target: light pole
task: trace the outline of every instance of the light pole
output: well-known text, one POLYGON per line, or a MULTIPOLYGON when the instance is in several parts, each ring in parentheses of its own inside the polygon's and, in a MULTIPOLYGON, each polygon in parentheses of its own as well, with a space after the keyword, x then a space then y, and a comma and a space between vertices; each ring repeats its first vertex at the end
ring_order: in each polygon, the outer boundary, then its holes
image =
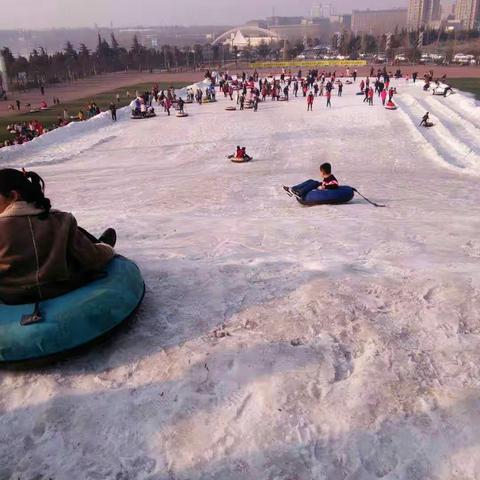
POLYGON ((8 76, 7 74, 6 63, 3 55, 0 51, 0 84, 5 92, 9 91, 8 84, 8 76))

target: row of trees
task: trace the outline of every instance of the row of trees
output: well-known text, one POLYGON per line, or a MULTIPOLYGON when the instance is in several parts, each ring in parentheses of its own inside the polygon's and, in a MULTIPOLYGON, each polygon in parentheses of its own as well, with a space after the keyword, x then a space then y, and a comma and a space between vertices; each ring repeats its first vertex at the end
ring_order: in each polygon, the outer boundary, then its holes
POLYGON ((63 51, 49 54, 42 48, 33 50, 28 58, 23 56, 15 57, 8 48, 3 48, 1 52, 5 61, 8 79, 12 88, 25 88, 50 83, 64 82, 108 72, 131 70, 146 71, 154 69, 170 69, 184 66, 190 67, 203 61, 203 50, 201 45, 180 49, 174 46, 164 45, 159 49, 147 48, 139 42, 137 36, 134 36, 131 47, 127 49, 120 46, 112 32, 110 42, 99 35, 96 50, 90 50, 85 44, 81 44, 77 51, 69 41, 63 51))
MULTIPOLYGON (((271 43, 263 42, 255 47, 248 47, 239 52, 235 47, 231 50, 222 46, 204 46, 197 44, 187 48, 165 45, 158 49, 144 47, 135 35, 129 49, 120 46, 113 33, 109 41, 99 35, 96 50, 90 50, 85 44, 81 44, 78 50, 68 41, 63 51, 49 54, 42 48, 33 50, 28 57, 14 57, 8 48, 1 49, 6 65, 9 82, 12 88, 27 88, 44 84, 68 81, 108 72, 131 70, 146 71, 156 69, 167 69, 196 66, 207 60, 216 63, 241 57, 246 60, 257 59, 292 59, 310 47, 320 44, 320 39, 307 39, 297 42, 282 41, 271 43)), ((355 59, 362 53, 371 54, 384 53, 391 58, 399 51, 406 54, 409 60, 417 60, 423 47, 434 43, 448 45, 445 50, 447 57, 453 55, 452 41, 457 42, 479 38, 480 32, 460 32, 448 33, 431 30, 420 32, 409 32, 405 30, 388 35, 357 35, 346 31, 333 36, 331 46, 340 54, 355 59)), ((474 52, 463 52, 480 55, 480 51, 474 52)))
MULTIPOLYGON (((385 34, 376 36, 369 34, 357 35, 352 32, 346 31, 333 35, 329 47, 339 54, 357 60, 361 54, 374 55, 381 53, 388 59, 392 59, 396 53, 403 53, 411 61, 418 61, 423 49, 430 50, 433 45, 441 48, 449 61, 453 55, 453 43, 459 43, 480 38, 480 32, 476 31, 464 32, 447 32, 435 30, 427 30, 420 32, 414 32, 403 30, 389 35, 385 34)), ((293 59, 308 49, 326 42, 316 38, 307 38, 296 42, 283 41, 268 43, 262 42, 256 47, 245 47, 239 55, 246 60, 257 59, 293 59)), ((480 55, 479 46, 473 45, 464 49, 466 53, 472 53, 476 56, 480 55)), ((236 58, 237 52, 234 47, 232 55, 236 58)))
MULTIPOLYGON (((361 36, 348 32, 344 32, 339 35, 335 35, 332 41, 332 45, 338 49, 339 53, 350 56, 353 59, 357 58, 360 52, 370 54, 385 53, 387 57, 391 56, 400 51, 405 54, 412 61, 417 61, 420 57, 422 49, 428 49, 434 45, 438 48, 441 48, 447 56, 447 61, 452 59, 448 58, 453 52, 452 43, 471 41, 480 38, 480 32, 476 31, 464 32, 449 32, 434 30, 426 30, 418 32, 403 30, 393 34, 376 36, 367 34, 361 36)), ((463 53, 472 53, 476 55, 480 54, 477 47, 471 45, 470 50, 463 53)))

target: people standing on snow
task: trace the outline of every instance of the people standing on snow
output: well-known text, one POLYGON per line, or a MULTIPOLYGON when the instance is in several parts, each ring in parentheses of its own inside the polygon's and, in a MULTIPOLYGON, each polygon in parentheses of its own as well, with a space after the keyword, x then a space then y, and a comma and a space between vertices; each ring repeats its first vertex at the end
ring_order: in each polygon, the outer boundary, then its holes
POLYGON ((379 80, 378 83, 378 94, 381 98, 381 95, 384 90, 384 84, 383 82, 379 80))
POLYGON ((354 69, 353 74, 353 81, 356 82, 357 74, 357 69, 354 69))
POLYGON ((313 106, 314 96, 313 92, 310 92, 307 97, 307 111, 313 111, 313 106))
POLYGON ((256 112, 258 111, 258 108, 259 98, 257 94, 254 94, 253 99, 253 111, 256 112))
POLYGON ((117 121, 117 117, 116 114, 117 109, 116 104, 112 102, 109 106, 109 111, 110 109, 112 121, 117 121))
POLYGON ((368 104, 369 98, 369 89, 367 85, 364 90, 364 96, 363 103, 367 102, 368 104))
POLYGON ((343 88, 343 84, 341 80, 339 80, 338 87, 338 96, 340 97, 342 96, 343 88))
POLYGON ((297 79, 295 79, 293 89, 295 98, 298 94, 299 84, 297 79))
POLYGON ((265 101, 267 94, 267 88, 264 84, 261 90, 262 100, 263 101, 265 101))
POLYGON ((327 90, 326 93, 326 97, 327 101, 326 103, 326 107, 330 107, 331 109, 331 90, 327 90))
POLYGON ((373 106, 373 102, 374 92, 373 87, 370 87, 368 90, 368 102, 370 106, 373 106))
MULTIPOLYGON (((172 100, 171 102, 170 98, 166 98, 164 101, 164 109, 166 113, 167 111, 168 116, 170 116, 170 109, 172 105, 172 100)), ((143 103, 142 105, 144 105, 143 103)))
POLYGON ((386 99, 387 95, 387 91, 386 90, 382 90, 380 94, 380 96, 382 101, 382 105, 385 106, 386 99))
POLYGON ((183 99, 181 98, 179 98, 177 102, 179 112, 182 113, 184 113, 184 103, 185 103, 183 99))

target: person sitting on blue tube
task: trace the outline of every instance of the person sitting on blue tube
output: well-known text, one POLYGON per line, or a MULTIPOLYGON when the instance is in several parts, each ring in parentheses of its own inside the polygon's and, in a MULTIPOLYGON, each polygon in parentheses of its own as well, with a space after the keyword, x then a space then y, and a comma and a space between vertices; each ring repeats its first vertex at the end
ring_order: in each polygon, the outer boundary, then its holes
POLYGON ((38 302, 59 296, 82 286, 99 277, 115 254, 116 232, 112 229, 107 229, 98 240, 93 236, 78 226, 73 214, 51 209, 50 200, 44 195, 45 185, 41 177, 34 172, 29 172, 12 169, 0 169, 0 302, 12 305, 38 302))
POLYGON ((323 180, 320 182, 316 180, 310 179, 292 187, 284 186, 282 187, 289 196, 294 196, 298 199, 301 200, 310 192, 317 189, 324 190, 337 189, 339 185, 338 181, 332 173, 332 168, 330 163, 323 163, 320 167, 320 173, 323 180))

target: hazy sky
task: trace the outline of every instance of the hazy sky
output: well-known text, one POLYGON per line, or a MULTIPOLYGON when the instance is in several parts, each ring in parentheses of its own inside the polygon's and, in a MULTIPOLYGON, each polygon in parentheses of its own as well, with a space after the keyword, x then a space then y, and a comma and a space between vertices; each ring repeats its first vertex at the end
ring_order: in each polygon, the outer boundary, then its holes
POLYGON ((324 2, 313 0, 145 0, 0 0, 0 29, 66 27, 92 26, 96 23, 101 26, 109 26, 112 21, 114 26, 155 25, 231 24, 242 24, 244 21, 271 15, 273 6, 277 15, 308 15, 311 5, 315 3, 332 3, 337 13, 348 12, 353 8, 386 8, 406 5, 407 0, 324 0, 324 2))

